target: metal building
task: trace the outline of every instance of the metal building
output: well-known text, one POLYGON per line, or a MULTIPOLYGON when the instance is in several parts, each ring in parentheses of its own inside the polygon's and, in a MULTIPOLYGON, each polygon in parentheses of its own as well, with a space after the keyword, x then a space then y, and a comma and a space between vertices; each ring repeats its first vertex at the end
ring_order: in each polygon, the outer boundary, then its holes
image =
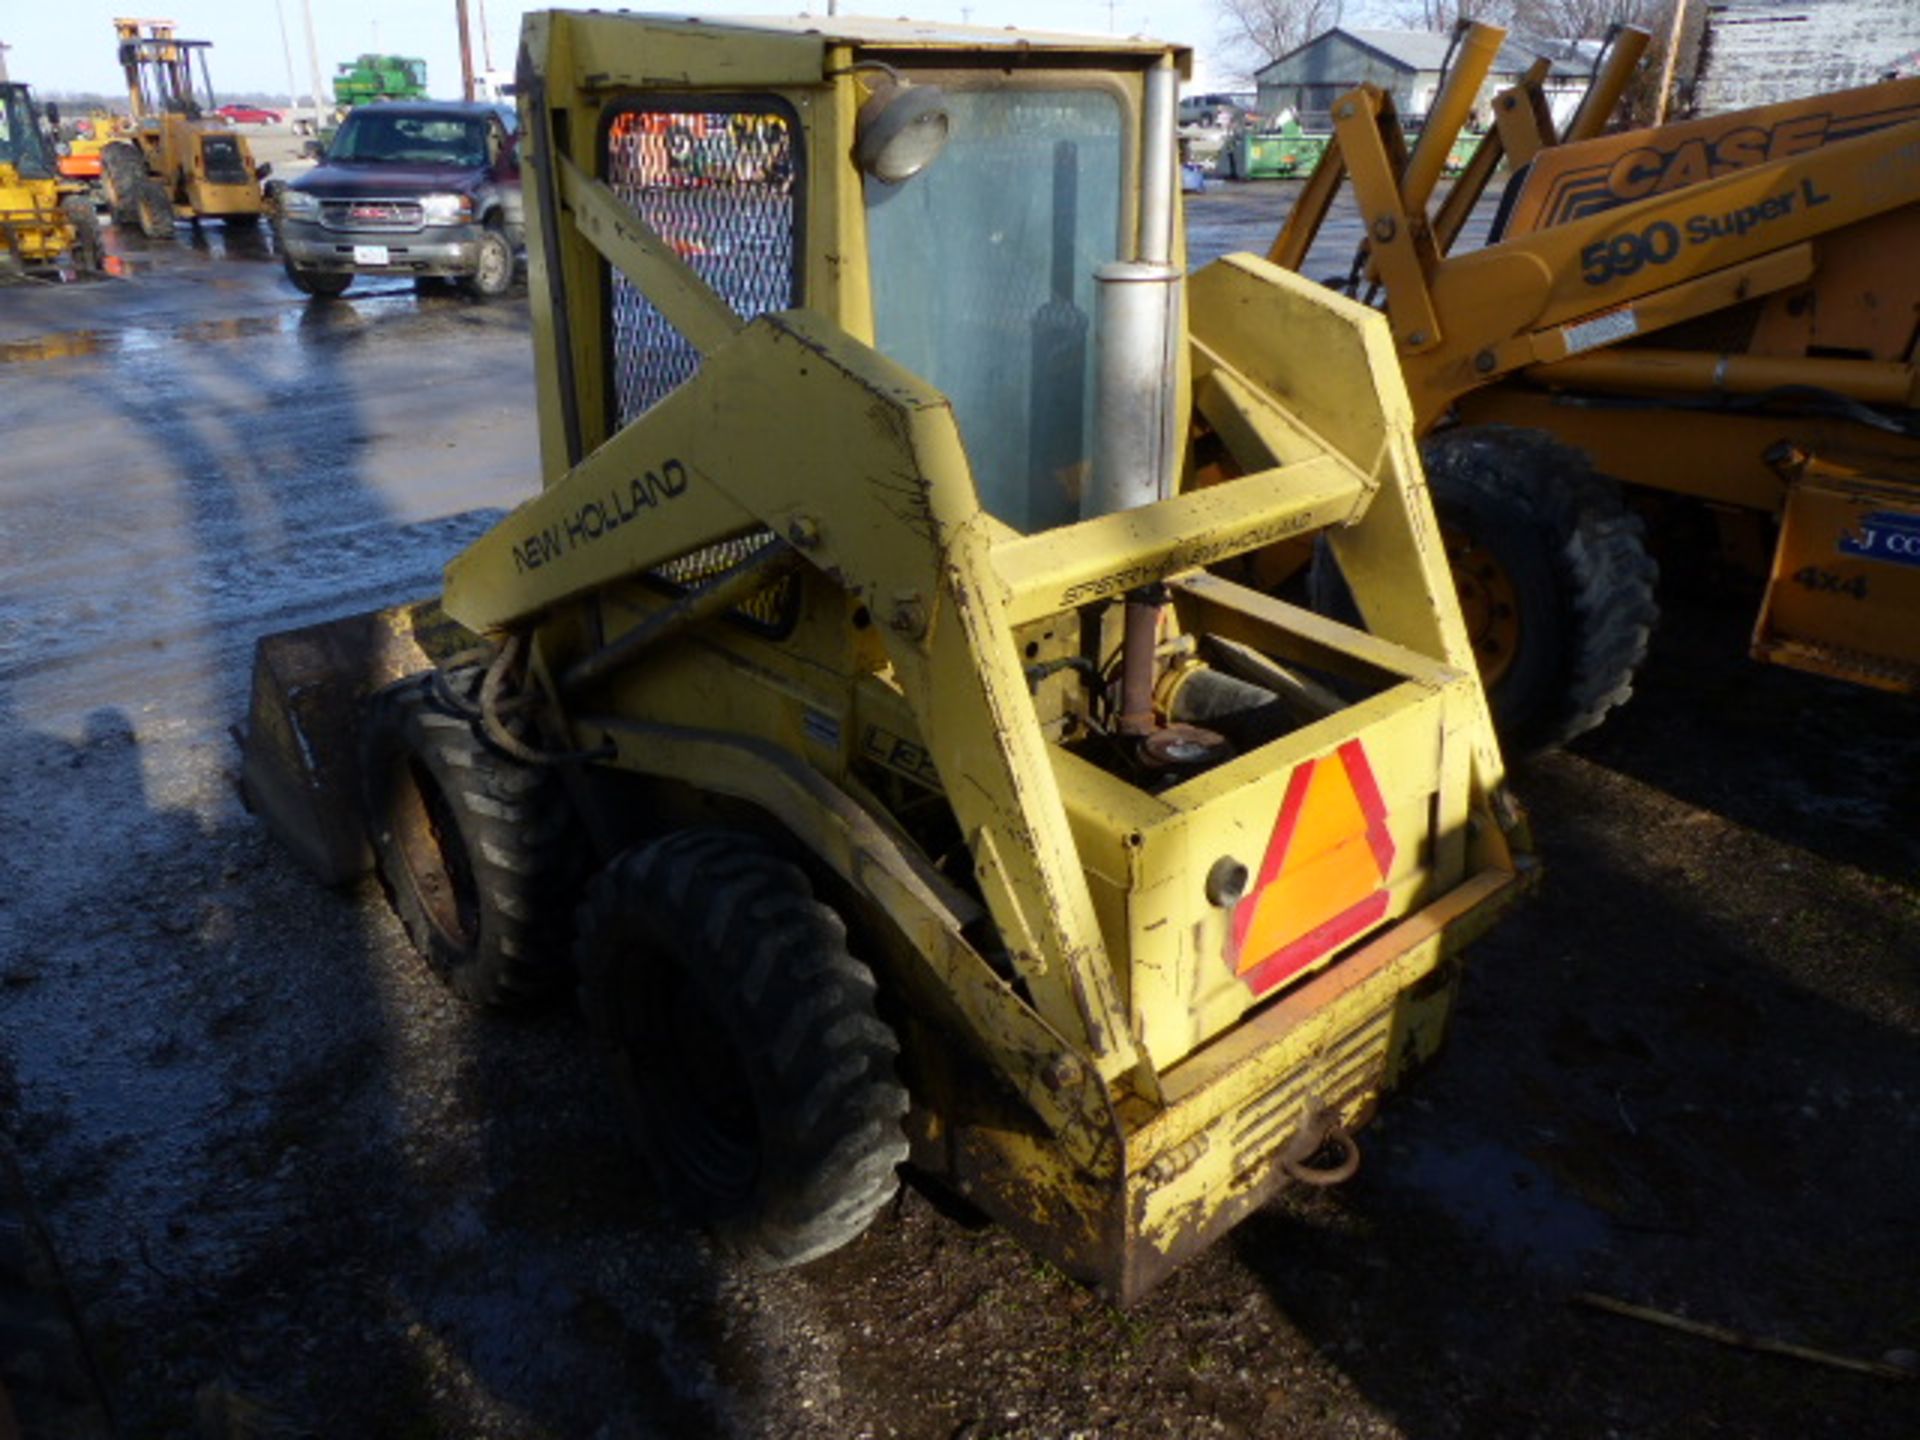
MULTIPOLYGON (((1309 130, 1328 127, 1335 98, 1358 85, 1368 82, 1390 92, 1402 117, 1416 119, 1425 115, 1440 84, 1451 43, 1448 35, 1417 31, 1333 27, 1256 71, 1259 113, 1270 118, 1289 108, 1309 130)), ((1557 120, 1571 114, 1587 85, 1596 44, 1577 41, 1530 41, 1514 37, 1503 46, 1481 96, 1482 107, 1499 90, 1512 84, 1538 55, 1547 57, 1552 67, 1546 90, 1557 120)))
POLYGON ((1708 0, 1704 34, 1693 93, 1693 106, 1701 114, 1713 114, 1869 84, 1893 75, 1920 74, 1920 0, 1708 0))

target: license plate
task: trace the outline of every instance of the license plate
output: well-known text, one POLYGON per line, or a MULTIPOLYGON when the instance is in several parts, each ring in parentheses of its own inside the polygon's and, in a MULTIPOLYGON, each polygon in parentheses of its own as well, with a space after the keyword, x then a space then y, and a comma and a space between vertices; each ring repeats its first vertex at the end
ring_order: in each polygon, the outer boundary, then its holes
POLYGON ((353 260, 356 265, 367 265, 384 266, 389 263, 389 249, 383 245, 354 245, 353 250, 353 260))

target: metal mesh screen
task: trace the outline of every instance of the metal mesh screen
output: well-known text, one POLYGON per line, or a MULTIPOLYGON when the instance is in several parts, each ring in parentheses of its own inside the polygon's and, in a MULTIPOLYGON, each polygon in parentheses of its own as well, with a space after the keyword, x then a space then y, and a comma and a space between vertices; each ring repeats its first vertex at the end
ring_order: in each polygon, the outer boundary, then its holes
MULTIPOLYGON (((608 132, 604 176, 608 186, 744 319, 793 306, 801 299, 796 239, 798 190, 793 125, 785 114, 760 110, 688 111, 646 109, 617 114, 608 132)), ((612 287, 613 361, 618 424, 637 416, 694 373, 699 355, 632 283, 616 271, 612 287)))
MULTIPOLYGON (((794 306, 801 300, 798 232, 800 188, 796 127, 788 114, 761 105, 697 110, 638 108, 617 113, 608 129, 603 175, 607 184, 688 266, 744 319, 794 306)), ((611 361, 616 425, 625 425, 694 375, 699 354, 630 280, 616 270, 611 273, 611 361)), ((770 541, 770 531, 758 530, 677 558, 653 572, 655 579, 675 589, 693 586, 739 564, 770 541)), ((735 612, 737 618, 769 633, 785 633, 798 611, 799 579, 790 574, 748 599, 735 612)))

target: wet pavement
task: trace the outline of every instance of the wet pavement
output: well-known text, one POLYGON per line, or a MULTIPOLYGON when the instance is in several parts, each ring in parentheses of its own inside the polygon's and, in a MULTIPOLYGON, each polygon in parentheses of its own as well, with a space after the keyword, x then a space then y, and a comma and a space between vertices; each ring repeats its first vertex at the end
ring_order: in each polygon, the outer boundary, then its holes
MULTIPOLYGON (((0 487, 0 1107, 89 1317, 130 1435, 793 1436, 1900 1436, 1920 1433, 1917 1387, 1718 1346, 1575 1308, 1584 1289, 1870 1360, 1920 1344, 1920 707, 1743 661, 1745 610, 1677 594, 1634 703, 1574 749, 1517 767, 1547 862, 1541 893, 1476 950, 1449 1052, 1372 1130, 1353 1185, 1273 1206, 1125 1315, 1095 1301, 991 1230, 968 1230, 911 1189, 858 1244, 801 1273, 743 1276, 663 1217, 625 1150, 579 1021, 563 1009, 515 1022, 461 1010, 422 972, 372 885, 321 891, 272 846, 236 800, 231 725, 243 716, 251 642, 261 633, 431 591, 443 562, 537 484, 528 316, 523 296, 495 306, 382 281, 312 306, 284 280, 265 237, 208 232, 176 247, 117 237, 125 282, 0 290, 0 385, 9 405, 0 487)), ((1222 187, 1189 203, 1193 259, 1268 243, 1293 186, 1222 187)), ((1344 269, 1358 227, 1342 216, 1308 269, 1344 269)))
POLYGON ((448 552, 537 487, 536 447, 529 422, 531 368, 525 304, 488 309, 453 294, 417 295, 407 281, 365 282, 338 304, 311 306, 285 280, 265 232, 227 236, 214 224, 192 243, 165 247, 115 236, 130 272, 127 280, 0 291, 0 378, 10 399, 7 540, 14 553, 38 556, 32 586, 0 581, 0 667, 13 708, 48 719, 85 713, 93 696, 120 693, 131 679, 157 689, 162 671, 218 675, 225 704, 264 609, 297 621, 337 612, 356 598, 386 599, 432 587, 448 552))

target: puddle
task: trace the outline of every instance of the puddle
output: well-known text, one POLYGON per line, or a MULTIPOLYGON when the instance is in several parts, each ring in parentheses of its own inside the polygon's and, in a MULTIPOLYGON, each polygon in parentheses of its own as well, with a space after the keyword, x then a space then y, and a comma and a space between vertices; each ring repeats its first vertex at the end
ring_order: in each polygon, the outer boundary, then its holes
POLYGON ((292 310, 271 313, 239 315, 164 326, 129 325, 118 331, 114 338, 115 348, 122 353, 136 353, 154 350, 178 341, 195 342, 240 339, 263 335, 288 333, 296 329, 300 321, 299 314, 292 310))
POLYGON ((1507 1257, 1559 1272, 1575 1270, 1583 1256, 1607 1243, 1611 1229, 1606 1216, 1566 1191, 1547 1170, 1519 1153, 1491 1143, 1443 1148, 1430 1142, 1411 1142, 1395 1166, 1405 1184, 1439 1205, 1451 1218, 1490 1241, 1507 1257))
POLYGON ((0 342, 0 363, 40 362, 89 355, 113 348, 113 339, 94 331, 82 330, 12 342, 0 342))
POLYGON ((370 322, 415 309, 437 309, 446 303, 438 297, 418 297, 410 286, 401 289, 378 290, 317 306, 293 300, 286 305, 267 312, 158 325, 126 324, 111 331, 78 329, 0 343, 0 364, 45 362, 94 355, 145 355, 176 344, 245 339, 263 336, 299 334, 305 341, 356 330, 370 322))

